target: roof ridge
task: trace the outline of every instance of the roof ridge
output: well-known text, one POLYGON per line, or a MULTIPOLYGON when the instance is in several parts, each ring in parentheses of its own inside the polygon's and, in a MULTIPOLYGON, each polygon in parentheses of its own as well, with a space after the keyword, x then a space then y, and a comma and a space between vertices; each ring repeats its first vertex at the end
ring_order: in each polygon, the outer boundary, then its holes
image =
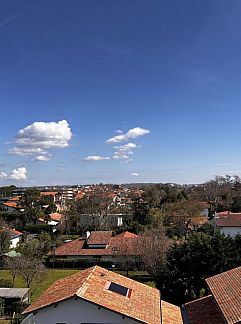
POLYGON ((93 274, 97 267, 97 265, 95 265, 88 275, 85 281, 77 291, 76 294, 79 298, 81 295, 81 293, 83 293, 87 290, 89 286, 88 281, 93 274))
POLYGON ((186 303, 185 304, 185 305, 189 305, 198 301, 208 298, 213 297, 214 298, 212 294, 208 294, 210 295, 204 296, 199 298, 186 303))

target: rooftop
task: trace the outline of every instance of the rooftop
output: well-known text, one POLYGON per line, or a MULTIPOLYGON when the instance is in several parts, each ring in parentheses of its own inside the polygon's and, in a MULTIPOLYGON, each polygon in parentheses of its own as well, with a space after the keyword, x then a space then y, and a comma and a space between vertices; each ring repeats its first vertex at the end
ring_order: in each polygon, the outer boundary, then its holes
POLYGON ((212 295, 210 295, 190 302, 185 304, 184 308, 185 308, 188 318, 188 323, 191 324, 201 324, 205 323, 218 324, 224 324, 226 323, 223 316, 212 295))
POLYGON ((228 324, 241 322, 241 266, 206 279, 206 281, 216 302, 221 310, 228 324))
POLYGON ((95 304, 138 321, 149 324, 160 324, 161 320, 160 311, 160 294, 158 290, 138 282, 97 266, 95 266, 57 281, 53 284, 31 305, 26 309, 24 313, 32 313, 32 312, 72 297, 77 297, 95 304), (124 295, 108 289, 111 283, 122 286, 132 293, 124 297, 124 295))
POLYGON ((162 324, 181 324, 183 323, 181 311, 179 307, 172 304, 168 303, 164 301, 161 301, 161 310, 162 320, 162 324))
POLYGON ((221 213, 223 214, 218 214, 218 215, 215 219, 216 224, 220 227, 241 227, 241 213, 221 213))
POLYGON ((88 239, 87 238, 87 243, 93 245, 97 244, 97 245, 101 244, 101 245, 105 244, 105 245, 109 244, 110 240, 110 239, 112 236, 112 231, 92 231, 88 239))
POLYGON ((0 298, 17 298, 21 299, 22 298, 29 292, 29 288, 0 288, 0 298))

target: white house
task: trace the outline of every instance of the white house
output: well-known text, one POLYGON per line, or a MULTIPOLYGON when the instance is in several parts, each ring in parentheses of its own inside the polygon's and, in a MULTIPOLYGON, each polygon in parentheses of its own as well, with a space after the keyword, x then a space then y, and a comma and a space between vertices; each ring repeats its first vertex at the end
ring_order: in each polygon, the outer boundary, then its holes
POLYGON ((164 305, 165 310, 163 312, 164 316, 161 316, 161 308, 160 293, 158 290, 97 266, 96 266, 57 281, 53 284, 31 305, 25 310, 23 314, 27 315, 22 324, 83 324, 91 323, 106 324, 131 324, 144 323, 149 324, 174 323, 179 324, 183 323, 179 307, 166 303, 164 305), (175 322, 168 321, 167 307, 170 313, 174 312, 175 322))
POLYGON ((19 242, 21 241, 23 233, 9 227, 5 227, 7 228, 2 228, 2 230, 0 230, 0 233, 4 231, 7 231, 10 235, 10 249, 12 249, 16 248, 19 242))
POLYGON ((236 235, 241 234, 241 213, 232 213, 228 211, 225 212, 217 213, 216 213, 214 218, 212 221, 215 229, 218 230, 225 235, 230 235, 231 237, 235 237, 236 235))

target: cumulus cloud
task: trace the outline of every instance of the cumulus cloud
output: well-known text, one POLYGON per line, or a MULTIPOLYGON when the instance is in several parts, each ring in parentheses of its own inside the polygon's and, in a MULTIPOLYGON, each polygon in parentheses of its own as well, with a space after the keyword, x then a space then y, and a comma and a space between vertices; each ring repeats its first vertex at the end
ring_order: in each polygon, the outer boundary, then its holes
POLYGON ((4 179, 7 178, 7 174, 4 172, 0 172, 0 179, 4 179))
POLYGON ((139 174, 140 173, 135 172, 131 173, 131 176, 139 176, 139 174))
POLYGON ((110 160, 110 157, 98 156, 88 156, 84 158, 84 161, 99 161, 106 160, 110 160))
POLYGON ((32 156, 35 160, 42 161, 48 161, 51 157, 49 150, 56 148, 64 148, 69 146, 69 143, 72 137, 72 133, 68 123, 66 120, 55 122, 36 122, 24 128, 19 130, 15 137, 15 146, 9 150, 9 153, 22 156, 32 156))
POLYGON ((114 146, 115 151, 113 157, 113 159, 130 159, 130 155, 132 155, 134 154, 133 150, 137 148, 137 145, 134 143, 129 143, 127 144, 118 146, 114 146))
POLYGON ((13 170, 12 171, 9 177, 9 179, 18 180, 26 180, 27 178, 27 171, 26 167, 20 167, 18 168, 17 168, 13 170))
POLYGON ((150 133, 150 131, 146 129, 138 127, 134 127, 136 128, 131 129, 126 133, 117 135, 113 137, 108 139, 106 142, 107 143, 118 143, 130 140, 130 139, 134 139, 136 138, 150 133))

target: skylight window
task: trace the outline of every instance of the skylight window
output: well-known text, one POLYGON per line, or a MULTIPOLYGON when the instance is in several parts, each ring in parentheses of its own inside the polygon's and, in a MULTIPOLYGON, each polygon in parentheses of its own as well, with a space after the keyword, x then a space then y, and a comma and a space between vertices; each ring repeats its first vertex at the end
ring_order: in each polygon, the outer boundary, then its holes
POLYGON ((118 284, 112 282, 108 282, 106 286, 106 289, 110 291, 114 292, 125 297, 130 297, 131 289, 128 288, 118 284))

